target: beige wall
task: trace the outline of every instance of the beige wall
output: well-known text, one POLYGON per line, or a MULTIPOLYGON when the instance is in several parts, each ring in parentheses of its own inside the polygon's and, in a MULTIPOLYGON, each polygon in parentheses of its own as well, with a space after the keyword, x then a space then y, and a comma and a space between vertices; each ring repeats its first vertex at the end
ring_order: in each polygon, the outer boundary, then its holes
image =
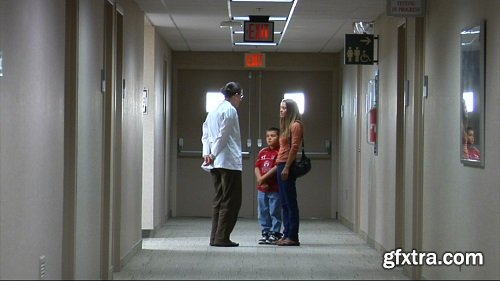
MULTIPOLYGON (((392 250, 395 245, 395 164, 396 117, 397 29, 401 23, 407 22, 407 75, 409 82, 409 105, 406 109, 405 118, 404 245, 407 252, 418 245, 414 240, 418 235, 414 219, 422 218, 422 250, 436 252, 440 255, 447 251, 481 251, 485 256, 485 266, 445 266, 423 267, 422 274, 425 279, 459 279, 498 278, 500 259, 500 203, 499 173, 500 157, 497 146, 500 141, 499 80, 500 65, 498 48, 500 37, 498 12, 500 8, 500 1, 446 1, 428 0, 423 43, 417 36, 415 19, 408 19, 382 16, 375 22, 375 32, 380 38, 380 54, 378 67, 380 71, 379 124, 379 149, 377 157, 373 154, 372 147, 366 144, 366 116, 361 115, 360 200, 360 233, 379 250, 392 250), (459 104, 460 74, 459 34, 461 29, 482 19, 487 21, 486 71, 485 144, 484 156, 486 160, 484 168, 465 167, 459 161, 459 104), (422 75, 429 75, 429 97, 422 99, 422 75), (423 157, 423 185, 418 187, 418 157, 423 157), (419 204, 416 192, 423 187, 423 208, 420 214, 413 208, 419 204), (419 112, 423 112, 423 135, 418 136, 419 112), (419 64, 419 47, 422 43, 423 64, 419 64), (423 149, 422 155, 418 154, 419 149, 423 149), (423 146, 419 146, 418 140, 422 141, 423 146)), ((357 134, 353 130, 356 124, 356 116, 353 110, 357 88, 355 82, 346 77, 353 77, 361 83, 360 96, 361 108, 364 108, 366 86, 376 67, 364 66, 359 76, 351 66, 344 66, 343 95, 344 117, 341 121, 341 162, 347 165, 341 165, 339 195, 341 216, 350 227, 356 224, 356 205, 345 193, 355 193, 355 178, 348 172, 356 166, 356 156, 353 152, 357 134)))
POLYGON ((155 30, 147 18, 145 19, 144 38, 144 88, 148 90, 147 114, 143 115, 143 158, 142 181, 142 229, 146 230, 150 230, 154 229, 154 187, 154 158, 155 152, 154 139, 155 131, 154 124, 156 109, 154 74, 155 36, 155 30))
MULTIPOLYGON (((65 153, 64 127, 65 123, 65 1, 55 0, 40 1, 0 1, 0 49, 3 53, 3 68, 4 76, 0 78, 0 253, 0 279, 39 279, 39 257, 44 255, 46 260, 46 279, 62 279, 62 261, 70 257, 62 256, 63 226, 63 208, 65 153)), ((102 198, 102 105, 103 95, 100 90, 100 75, 103 64, 103 0, 79 1, 78 62, 78 102, 76 152, 77 169, 75 183, 74 227, 75 259, 74 277, 81 279, 98 279, 100 275, 102 198)), ((119 257, 124 260, 141 241, 142 121, 141 102, 143 67, 143 14, 132 0, 118 2, 124 21, 124 34, 123 77, 126 81, 127 91, 123 100, 122 133, 122 166, 119 202, 121 206, 119 236, 119 257)))
POLYGON ((99 38, 103 38, 104 6, 101 1, 79 1, 78 64, 78 110, 77 125, 78 129, 77 150, 77 167, 76 198, 75 239, 76 243, 75 252, 75 278, 80 279, 91 278, 98 279, 100 275, 101 226, 102 174, 102 125, 103 119, 102 108, 103 95, 100 88, 101 72, 103 57, 103 47, 102 40, 95 40, 99 38))
POLYGON ((156 229, 163 224, 168 216, 170 206, 168 190, 169 183, 173 174, 169 168, 171 151, 169 150, 171 139, 170 135, 171 109, 171 83, 172 77, 171 64, 171 51, 164 41, 146 19, 145 38, 145 60, 144 87, 149 88, 148 109, 148 114, 143 115, 143 122, 144 126, 143 131, 144 136, 143 143, 144 158, 143 159, 143 197, 142 218, 143 216, 142 228, 146 230, 152 230, 156 229))
POLYGON ((33 1, 8 1, 0 1, 0 48, 3 53, 3 76, 0 81, 0 279, 38 279, 39 256, 45 255, 47 267, 47 279, 56 279, 61 277, 62 227, 64 152, 64 92, 65 63, 64 59, 65 47, 65 3, 61 0, 33 1))
POLYGON ((142 166, 142 101, 143 79, 144 15, 135 2, 131 0, 118 1, 118 6, 123 8, 124 33, 123 42, 123 78, 126 82, 126 91, 125 96, 122 101, 123 108, 122 125, 122 139, 121 150, 122 154, 121 191, 121 201, 120 258, 123 259, 138 246, 142 239, 141 230, 141 222, 142 166))
POLYGON ((170 183, 173 176, 171 167, 176 150, 172 151, 168 149, 172 142, 176 143, 173 138, 171 128, 173 120, 172 117, 172 82, 173 78, 172 63, 172 53, 170 48, 160 36, 157 32, 156 34, 155 47, 155 87, 156 111, 155 128, 156 126, 155 143, 156 147, 158 147, 158 151, 155 155, 155 197, 154 226, 159 227, 165 222, 169 215, 171 206, 170 183))
MULTIPOLYGON (((356 220, 355 216, 356 192, 356 173, 352 173, 356 170, 357 133, 356 126, 357 98, 357 91, 358 67, 354 66, 344 66, 342 70, 342 91, 340 128, 339 155, 340 163, 338 185, 339 183, 339 193, 338 197, 339 211, 339 218, 352 228, 356 220)), ((340 63, 343 64, 343 56, 340 63)))
POLYGON ((485 267, 424 267, 423 275, 429 279, 478 279, 499 278, 500 274, 500 185, 500 151, 498 147, 500 140, 500 78, 500 19, 498 15, 500 8, 500 1, 493 0, 469 1, 464 0, 449 2, 433 0, 429 1, 426 25, 425 52, 425 74, 429 76, 429 96, 424 102, 424 164, 423 249, 440 253, 447 251, 482 251, 485 256, 485 267), (459 33, 462 28, 478 22, 482 19, 486 20, 487 29, 486 63, 485 148, 482 154, 485 158, 485 168, 477 168, 462 166, 459 157, 459 107, 460 74, 459 33))

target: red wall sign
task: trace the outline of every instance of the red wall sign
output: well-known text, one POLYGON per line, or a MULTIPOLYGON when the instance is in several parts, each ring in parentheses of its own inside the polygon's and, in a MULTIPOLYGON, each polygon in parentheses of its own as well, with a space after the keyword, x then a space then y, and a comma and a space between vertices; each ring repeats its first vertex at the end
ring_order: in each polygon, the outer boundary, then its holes
POLYGON ((265 54, 263 53, 245 53, 245 67, 248 68, 264 68, 265 66, 265 54))
POLYGON ((274 22, 260 22, 244 21, 244 42, 274 42, 274 22))

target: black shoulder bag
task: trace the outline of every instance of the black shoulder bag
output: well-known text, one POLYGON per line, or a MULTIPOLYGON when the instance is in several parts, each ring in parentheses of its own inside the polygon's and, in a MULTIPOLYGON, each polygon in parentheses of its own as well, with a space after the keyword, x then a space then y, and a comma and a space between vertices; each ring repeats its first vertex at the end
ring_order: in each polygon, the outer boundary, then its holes
MULTIPOLYGON (((305 155, 304 146, 304 140, 302 140, 302 153, 301 157, 298 161, 294 161, 293 165, 290 168, 290 173, 293 177, 298 178, 303 176, 308 173, 311 169, 311 160, 305 155)), ((291 145, 291 136, 290 138, 290 147, 291 145)))

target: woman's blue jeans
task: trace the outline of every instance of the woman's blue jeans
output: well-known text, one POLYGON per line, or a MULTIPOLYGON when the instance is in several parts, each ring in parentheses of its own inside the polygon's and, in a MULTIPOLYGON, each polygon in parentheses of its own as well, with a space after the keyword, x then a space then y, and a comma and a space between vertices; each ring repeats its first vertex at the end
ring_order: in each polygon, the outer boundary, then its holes
POLYGON ((297 199, 296 184, 296 178, 290 177, 286 180, 281 180, 281 174, 284 168, 285 163, 279 163, 277 166, 277 176, 280 196, 282 208, 283 222, 283 237, 288 238, 295 241, 299 241, 298 232, 299 234, 299 211, 297 199))
POLYGON ((258 220, 262 230, 263 235, 271 233, 281 233, 282 219, 281 211, 282 212, 279 193, 277 192, 263 192, 258 189, 258 197, 257 195, 258 203, 258 220))

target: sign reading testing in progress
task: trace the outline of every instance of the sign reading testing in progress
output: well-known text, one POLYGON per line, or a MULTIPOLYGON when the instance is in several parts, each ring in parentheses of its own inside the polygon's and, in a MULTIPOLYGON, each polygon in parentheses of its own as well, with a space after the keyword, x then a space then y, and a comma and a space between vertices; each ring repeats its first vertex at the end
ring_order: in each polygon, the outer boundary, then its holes
POLYGON ((248 21, 244 21, 244 42, 274 42, 274 22, 268 22, 248 21))
POLYGON ((374 62, 373 55, 374 57, 374 35, 368 34, 345 34, 344 59, 344 64, 367 65, 372 65, 374 62))
POLYGON ((387 16, 406 17, 421 17, 425 16, 425 0, 387 0, 387 16))

